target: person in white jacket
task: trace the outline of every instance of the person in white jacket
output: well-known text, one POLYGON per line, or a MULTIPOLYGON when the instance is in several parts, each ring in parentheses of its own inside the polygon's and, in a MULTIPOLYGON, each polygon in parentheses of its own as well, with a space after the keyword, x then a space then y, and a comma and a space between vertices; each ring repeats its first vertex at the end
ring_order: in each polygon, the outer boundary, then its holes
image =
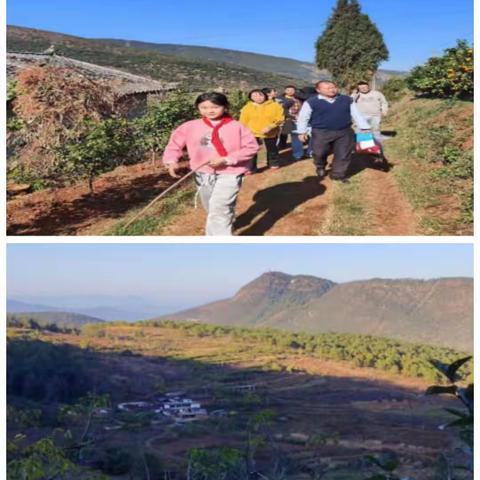
POLYGON ((374 136, 379 141, 385 138, 381 134, 380 126, 383 115, 384 117, 388 112, 388 103, 384 96, 381 92, 375 90, 371 90, 369 84, 364 81, 357 82, 357 92, 352 95, 353 100, 360 112, 370 125, 374 136))

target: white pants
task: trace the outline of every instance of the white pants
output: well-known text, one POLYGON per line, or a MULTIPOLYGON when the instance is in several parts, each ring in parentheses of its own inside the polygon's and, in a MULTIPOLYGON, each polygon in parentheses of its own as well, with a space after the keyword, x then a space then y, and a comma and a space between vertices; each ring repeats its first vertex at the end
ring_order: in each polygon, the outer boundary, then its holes
POLYGON ((197 172, 195 175, 195 182, 197 186, 197 194, 200 198, 202 205, 208 214, 206 225, 206 235, 211 236, 227 235, 232 236, 232 228, 235 216, 235 206, 238 195, 243 179, 243 175, 223 174, 210 174, 197 172))

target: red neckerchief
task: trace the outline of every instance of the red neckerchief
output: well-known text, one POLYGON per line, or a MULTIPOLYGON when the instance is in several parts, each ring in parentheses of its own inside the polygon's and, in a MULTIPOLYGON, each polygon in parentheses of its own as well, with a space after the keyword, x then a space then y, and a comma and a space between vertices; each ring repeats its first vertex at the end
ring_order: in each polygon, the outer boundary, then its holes
POLYGON ((227 116, 222 118, 220 122, 215 126, 211 123, 209 119, 203 116, 203 122, 213 129, 211 141, 217 152, 221 157, 225 157, 228 153, 220 139, 219 133, 219 129, 224 125, 234 120, 232 117, 227 116))

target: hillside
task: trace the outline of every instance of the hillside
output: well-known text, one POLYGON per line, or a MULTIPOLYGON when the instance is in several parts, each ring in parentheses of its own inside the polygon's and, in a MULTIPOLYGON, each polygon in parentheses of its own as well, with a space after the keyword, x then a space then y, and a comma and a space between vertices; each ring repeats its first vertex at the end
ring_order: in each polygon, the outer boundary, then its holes
POLYGON ((377 279, 339 284, 313 277, 292 276, 270 271, 243 287, 234 297, 163 317, 164 318, 231 325, 279 328, 316 333, 328 332, 353 333, 390 337, 471 351, 473 326, 473 284, 471 279, 455 278, 424 281, 420 280, 389 280, 377 279))
POLYGON ((309 83, 315 81, 323 73, 315 68, 314 64, 283 57, 279 57, 240 51, 218 48, 188 45, 164 44, 152 43, 128 40, 114 39, 94 39, 109 45, 116 45, 121 47, 155 51, 164 54, 186 59, 195 60, 220 62, 224 63, 233 64, 278 75, 283 75, 288 77, 300 79, 309 83))
POLYGON ((418 235, 473 235, 473 215, 474 133, 473 129, 474 105, 472 101, 415 97, 409 92, 394 103, 383 126, 387 130, 394 131, 398 134, 387 142, 385 147, 387 157, 394 163, 393 176, 402 193, 414 209, 420 229, 418 235))
MULTIPOLYGON (((284 75, 300 79, 310 83, 315 81, 324 76, 328 76, 328 72, 324 70, 319 70, 312 62, 301 61, 289 58, 273 56, 249 52, 210 47, 189 45, 165 44, 153 43, 116 39, 96 39, 99 41, 116 44, 125 47, 130 47, 155 51, 174 56, 193 59, 218 61, 235 64, 271 73, 284 75)), ((377 81, 381 84, 393 76, 403 76, 407 72, 380 69, 377 74, 377 81)))
POLYGON ((158 312, 158 308, 154 306, 143 303, 135 304, 127 304, 118 300, 112 299, 110 304, 100 303, 97 305, 88 306, 80 304, 73 298, 71 304, 67 303, 63 303, 61 307, 46 305, 32 304, 25 302, 11 299, 7 299, 7 314, 14 314, 29 315, 33 314, 38 315, 42 314, 44 320, 49 320, 48 316, 51 315, 69 315, 88 318, 92 318, 96 321, 139 321, 149 317, 158 312))
POLYGON ((101 323, 105 321, 98 318, 76 313, 56 311, 48 312, 47 310, 42 312, 27 312, 7 313, 7 326, 20 326, 26 324, 31 320, 42 326, 49 325, 56 325, 60 327, 67 327, 71 328, 78 327, 91 323, 101 323))
MULTIPOLYGON (((213 86, 260 86, 271 85, 279 88, 289 83, 311 83, 329 73, 318 70, 313 63, 287 58, 219 48, 188 45, 161 44, 119 39, 89 39, 23 27, 7 26, 7 48, 9 52, 21 51, 40 52, 54 44, 60 53, 77 59, 124 69, 133 73, 148 75, 167 82, 177 81, 182 82, 187 86, 204 86, 209 83, 213 86)), ((405 72, 378 70, 377 81, 380 85, 391 76, 402 76, 405 72)))
POLYGON ((228 88, 249 88, 256 86, 272 85, 279 87, 299 80, 288 76, 248 68, 240 64, 235 64, 199 59, 184 58, 165 54, 149 49, 143 49, 120 46, 116 43, 94 40, 51 32, 15 26, 7 26, 7 52, 42 52, 53 44, 59 54, 79 60, 95 64, 117 68, 134 74, 147 76, 166 82, 179 82, 179 87, 192 91, 202 91, 219 87, 228 88))
MULTIPOLYGON (((64 458, 66 436, 58 434, 60 427, 69 431, 70 444, 77 445, 85 434, 94 446, 87 454, 69 455, 63 467, 85 469, 85 478, 100 472, 108 479, 144 478, 146 465, 151 478, 185 479, 191 449, 211 454, 228 446, 231 457, 239 454, 245 466, 244 455, 265 478, 275 478, 270 473, 280 466, 289 480, 323 479, 328 480, 371 478, 375 471, 365 460, 366 455, 389 451, 398 455, 401 466, 397 473, 403 478, 435 480, 439 454, 450 455, 460 446, 455 428, 442 430, 437 427, 452 419, 442 408, 456 406, 455 399, 422 395, 427 386, 438 378, 427 358, 434 358, 449 362, 458 357, 454 352, 379 339, 329 335, 315 337, 284 332, 231 329, 208 325, 165 323, 131 325, 90 325, 77 334, 9 328, 7 352, 8 420, 8 440, 14 444, 16 435, 22 434, 22 445, 8 451, 9 468, 16 462, 31 458, 36 449, 26 447, 42 438, 51 438, 57 448, 44 451, 38 461, 52 470, 64 458), (156 410, 168 398, 187 396, 205 409, 206 415, 184 423, 156 410), (94 401, 103 403, 89 415, 87 408, 94 401), (127 412, 119 407, 126 402, 136 402, 127 412)), ((252 476, 219 475, 207 478, 247 479, 252 476)), ((207 463, 212 467, 219 463, 211 458, 207 463)), ((458 463, 466 461, 456 456, 458 463)))
POLYGON ((50 305, 38 304, 34 304, 14 299, 7 298, 7 304, 6 309, 8 313, 29 312, 56 312, 61 310, 50 305))

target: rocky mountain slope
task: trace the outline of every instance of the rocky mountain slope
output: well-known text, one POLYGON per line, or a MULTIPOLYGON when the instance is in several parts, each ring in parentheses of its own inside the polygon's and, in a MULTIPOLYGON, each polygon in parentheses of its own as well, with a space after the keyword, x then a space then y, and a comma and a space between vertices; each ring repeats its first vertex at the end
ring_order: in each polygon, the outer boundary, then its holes
POLYGON ((277 272, 268 272, 244 286, 231 298, 173 314, 167 318, 231 325, 279 328, 316 333, 329 332, 354 333, 390 337, 470 351, 472 347, 473 321, 473 280, 468 278, 448 278, 429 280, 404 279, 400 280, 375 279, 337 284, 328 280, 309 276, 293 276, 277 272))

